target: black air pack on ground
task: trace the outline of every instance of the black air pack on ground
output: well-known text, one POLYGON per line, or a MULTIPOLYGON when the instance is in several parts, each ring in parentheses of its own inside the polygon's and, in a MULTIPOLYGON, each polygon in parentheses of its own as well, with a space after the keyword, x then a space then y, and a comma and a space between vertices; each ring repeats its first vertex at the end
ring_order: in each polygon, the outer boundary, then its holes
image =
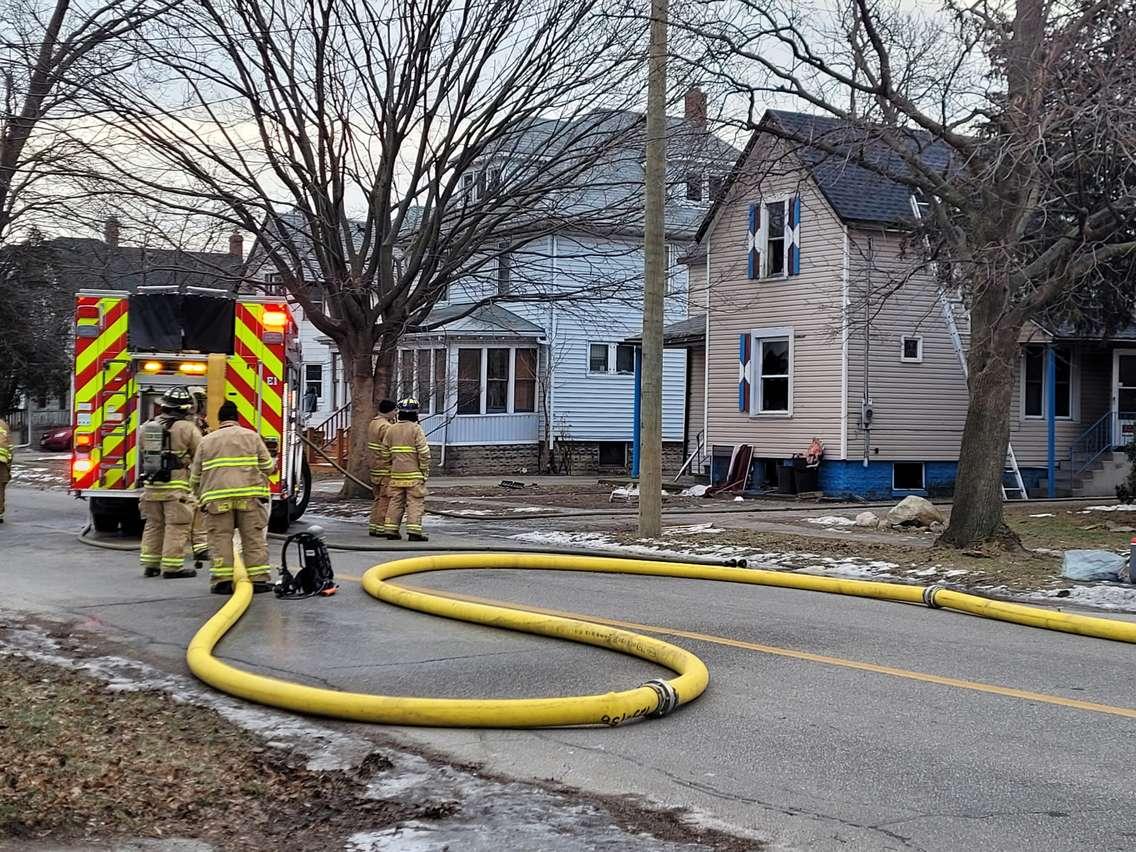
POLYGON ((193 294, 161 293, 140 293, 129 296, 129 321, 128 344, 130 350, 144 352, 190 352, 233 354, 234 346, 235 299, 193 294))

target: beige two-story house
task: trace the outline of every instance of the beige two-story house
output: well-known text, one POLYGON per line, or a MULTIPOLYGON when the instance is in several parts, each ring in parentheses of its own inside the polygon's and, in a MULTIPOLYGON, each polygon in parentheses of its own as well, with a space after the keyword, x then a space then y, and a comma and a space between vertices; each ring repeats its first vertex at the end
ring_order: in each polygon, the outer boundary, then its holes
MULTIPOLYGON (((949 493, 953 488, 967 401, 965 357, 967 318, 963 301, 940 287, 919 240, 911 231, 921 211, 908 188, 831 151, 832 141, 851 138, 845 125, 833 118, 770 110, 749 143, 722 194, 697 233, 697 248, 688 255, 691 298, 706 307, 704 334, 685 343, 692 348, 690 386, 702 383, 702 393, 688 395, 689 433, 698 434, 707 473, 720 482, 735 447, 753 448, 748 489, 775 488, 778 468, 819 438, 825 447, 818 485, 826 494, 871 497, 949 493), (820 147, 782 141, 772 124, 799 140, 818 140, 820 147)), ((1050 466, 1057 470, 1053 486, 1058 493, 1109 494, 1127 466, 1118 447, 1132 440, 1136 417, 1136 326, 1106 339, 1037 326, 1023 337, 1013 415, 1008 496, 1014 496, 1019 472, 1026 491, 1047 491, 1050 466)), ((929 143, 920 153, 932 165, 941 154, 929 143)))

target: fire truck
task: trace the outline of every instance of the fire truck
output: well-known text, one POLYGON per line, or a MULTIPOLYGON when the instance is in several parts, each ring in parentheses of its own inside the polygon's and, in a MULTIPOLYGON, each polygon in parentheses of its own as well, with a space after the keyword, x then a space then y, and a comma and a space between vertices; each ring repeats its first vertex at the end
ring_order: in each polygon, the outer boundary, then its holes
POLYGON ((301 442, 300 386, 301 358, 296 325, 288 305, 284 300, 241 295, 209 288, 139 287, 135 292, 83 290, 76 295, 74 336, 72 493, 89 503, 92 527, 97 531, 139 534, 142 524, 138 505, 141 489, 140 427, 158 411, 158 401, 169 388, 182 385, 197 397, 209 428, 217 427, 217 412, 224 399, 237 403, 241 425, 259 432, 277 462, 277 472, 270 477, 271 504, 270 529, 281 532, 302 515, 310 498, 311 476, 301 442))

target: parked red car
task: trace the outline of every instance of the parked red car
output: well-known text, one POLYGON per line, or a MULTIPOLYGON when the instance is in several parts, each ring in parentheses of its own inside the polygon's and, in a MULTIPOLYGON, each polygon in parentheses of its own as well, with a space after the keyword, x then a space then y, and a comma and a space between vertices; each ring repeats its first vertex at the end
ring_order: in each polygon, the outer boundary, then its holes
POLYGON ((42 450, 53 451, 69 451, 72 447, 73 431, 72 427, 64 427, 46 432, 41 436, 40 447, 42 450))

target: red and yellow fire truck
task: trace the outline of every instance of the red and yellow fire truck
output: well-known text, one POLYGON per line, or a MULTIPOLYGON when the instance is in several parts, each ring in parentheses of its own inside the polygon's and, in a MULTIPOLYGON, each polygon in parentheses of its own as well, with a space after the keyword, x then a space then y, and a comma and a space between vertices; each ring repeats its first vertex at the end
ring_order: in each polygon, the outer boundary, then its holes
POLYGON ((284 300, 241 295, 205 288, 140 288, 135 292, 83 290, 76 296, 73 437, 71 484, 73 494, 89 501, 92 524, 101 533, 120 529, 131 535, 142 529, 137 505, 141 490, 140 427, 156 413, 159 398, 172 386, 183 386, 198 398, 209 426, 215 428, 217 411, 226 398, 237 403, 241 425, 258 431, 277 458, 278 467, 270 482, 273 503, 270 527, 280 532, 304 513, 310 494, 310 475, 301 443, 300 392, 301 359, 296 324, 284 300))

